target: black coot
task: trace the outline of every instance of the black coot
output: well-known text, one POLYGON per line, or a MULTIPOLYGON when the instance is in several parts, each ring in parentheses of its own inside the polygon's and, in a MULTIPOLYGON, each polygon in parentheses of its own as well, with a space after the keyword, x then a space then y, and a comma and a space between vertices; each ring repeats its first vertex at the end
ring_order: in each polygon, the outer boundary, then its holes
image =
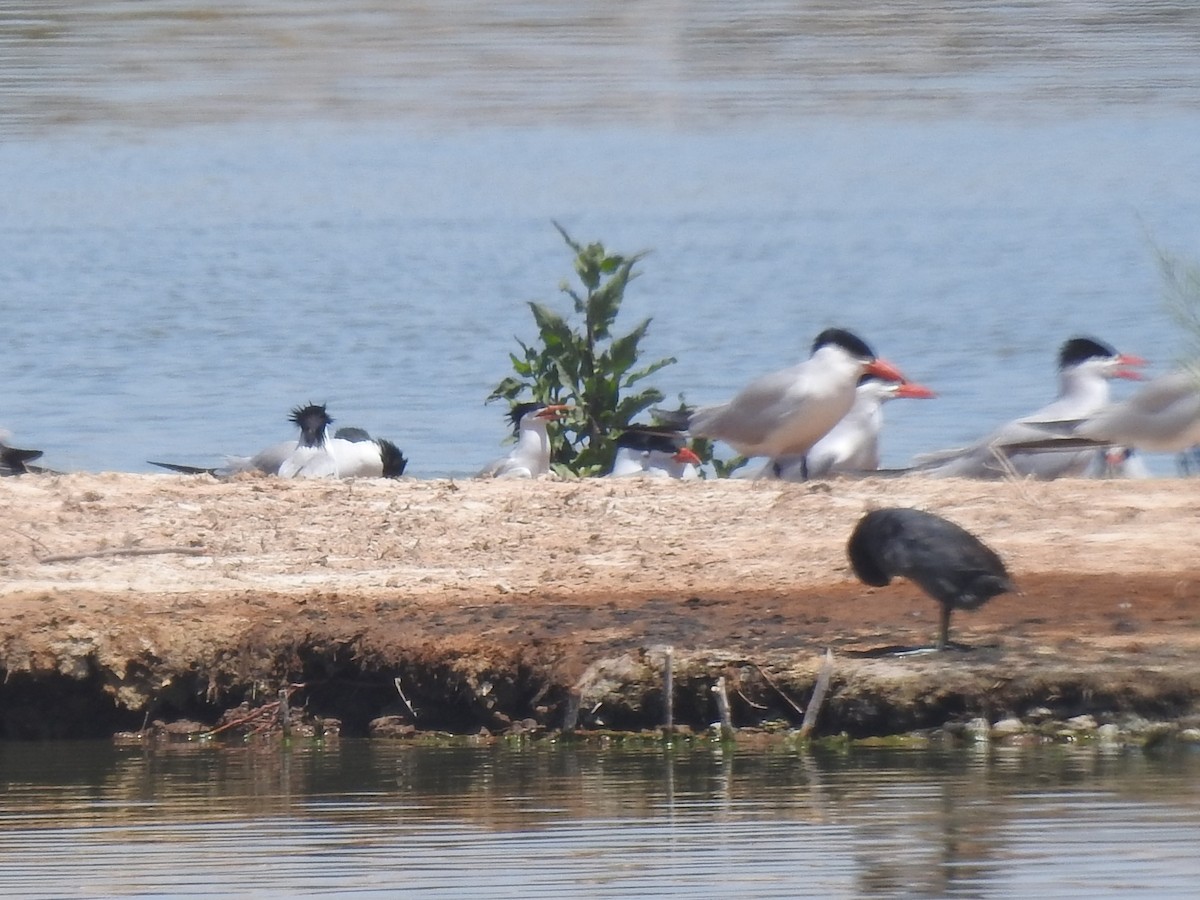
POLYGON ((951 610, 956 608, 976 609, 996 595, 1016 590, 999 555, 962 527, 934 514, 911 508, 886 508, 869 512, 857 524, 848 542, 847 550, 854 573, 866 584, 880 587, 888 585, 893 577, 902 576, 914 582, 942 605, 937 648, 942 651, 947 645, 951 610))

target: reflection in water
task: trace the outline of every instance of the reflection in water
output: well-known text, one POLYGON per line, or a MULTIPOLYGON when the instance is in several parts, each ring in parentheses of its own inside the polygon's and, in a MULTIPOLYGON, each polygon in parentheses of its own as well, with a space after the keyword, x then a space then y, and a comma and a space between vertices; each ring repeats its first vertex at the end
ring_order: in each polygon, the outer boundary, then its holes
POLYGON ((0 745, 0 892, 8 897, 85 884, 89 893, 117 896, 156 889, 200 893, 223 887, 269 896, 350 889, 383 895, 399 886, 425 894, 556 895, 573 888, 587 895, 645 893, 704 896, 717 886, 741 896, 786 895, 1045 896, 1060 892, 1118 895, 1131 885, 1184 894, 1200 869, 1192 850, 1200 834, 1200 756, 1053 748, 1041 750, 792 752, 678 748, 630 750, 559 746, 425 748, 370 741, 344 741, 319 748, 172 748, 155 752, 98 745, 0 745))
POLYGON ((1156 103, 1195 105, 1194 61, 1200 51, 1200 6, 1161 2, 983 4, 966 0, 894 0, 886 4, 744 2, 733 4, 669 0, 597 6, 552 0, 518 0, 501 4, 471 0, 448 4, 389 3, 367 0, 320 4, 283 0, 255 3, 47 2, 0 14, 0 126, 34 129, 83 122, 136 127, 255 118, 405 118, 517 124, 622 122, 696 124, 816 113, 909 115, 1022 113, 1027 104, 1067 102, 1074 107, 1156 103))

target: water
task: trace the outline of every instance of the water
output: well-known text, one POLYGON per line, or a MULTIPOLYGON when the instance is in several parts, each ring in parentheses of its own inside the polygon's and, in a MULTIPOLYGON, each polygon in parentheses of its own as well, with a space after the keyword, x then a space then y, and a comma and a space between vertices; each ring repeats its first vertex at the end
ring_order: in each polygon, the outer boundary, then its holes
POLYGON ((531 896, 822 897, 1192 896, 1200 868, 1194 849, 1200 834, 1200 755, 1080 749, 822 752, 559 748, 424 748, 359 740, 285 751, 276 746, 145 751, 100 745, 0 746, 0 890, 6 897, 377 896, 531 896))
MULTIPOLYGON (((652 380, 672 398, 719 402, 754 375, 796 361, 823 326, 848 325, 941 396, 935 402, 890 404, 883 462, 966 441, 1048 399, 1057 344, 1082 331, 1168 366, 1190 346, 1162 309, 1156 250, 1200 257, 1199 6, 1174 2, 983 3, 929 0, 862 5, 772 2, 500 3, 70 2, 0 5, 0 424, 60 469, 149 471, 148 457, 210 464, 288 436, 287 410, 310 400, 403 446, 418 477, 470 474, 502 449, 501 409, 482 404, 521 338, 534 337, 525 300, 554 302, 571 260, 550 222, 624 252, 650 249, 622 313, 628 326, 652 315, 646 358, 678 357, 652 380)), ((1192 896, 1199 871, 1196 755, 857 753, 830 755, 421 749, 348 741, 322 750, 143 751, 82 744, 0 745, 0 893, 7 897, 394 894, 401 886, 421 895, 932 896, 1192 896)))
POLYGON ((0 11, 0 245, 2 425, 60 469, 149 471, 148 457, 211 464, 289 436, 287 410, 306 401, 327 402, 336 418, 397 441, 418 477, 470 474, 503 450, 502 409, 482 401, 508 370, 508 353, 535 335, 525 301, 564 303, 558 289, 571 259, 550 221, 625 253, 650 249, 622 311, 627 327, 653 316, 645 354, 679 359, 651 380, 673 400, 720 402, 753 376, 803 358, 814 334, 831 323, 851 327, 941 398, 889 406, 883 463, 898 466, 918 452, 962 443, 1050 398, 1056 346, 1073 333, 1094 334, 1166 368, 1189 346, 1162 308, 1157 248, 1195 258, 1200 240, 1200 85, 1194 77, 1200 9, 1175 3, 1038 3, 989 7, 960 2, 899 2, 852 11, 839 4, 653 2, 599 9, 558 2, 456 3, 454 10, 360 1, 324 7, 281 0, 253 5, 119 2, 10 5, 0 11))

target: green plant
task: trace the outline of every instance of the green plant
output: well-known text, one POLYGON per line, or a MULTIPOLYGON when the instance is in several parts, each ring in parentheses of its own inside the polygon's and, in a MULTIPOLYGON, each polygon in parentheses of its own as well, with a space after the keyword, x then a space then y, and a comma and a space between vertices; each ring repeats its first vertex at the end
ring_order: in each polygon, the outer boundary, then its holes
POLYGON ((487 397, 488 402, 503 399, 514 405, 526 392, 535 402, 572 405, 573 412, 551 431, 551 465, 556 471, 582 476, 604 473, 613 463, 616 436, 641 413, 664 398, 660 390, 640 384, 644 379, 677 360, 671 356, 641 367, 639 345, 652 320, 646 319, 625 335, 614 335, 613 328, 628 284, 636 275, 633 267, 645 256, 645 252, 627 256, 611 253, 599 242, 580 245, 555 221, 554 225, 575 255, 574 269, 584 289, 582 294, 564 280, 559 289, 572 299, 574 313, 583 320, 575 326, 545 304, 528 302, 539 333, 540 347, 517 340, 521 353, 510 354, 514 375, 504 378, 487 397))

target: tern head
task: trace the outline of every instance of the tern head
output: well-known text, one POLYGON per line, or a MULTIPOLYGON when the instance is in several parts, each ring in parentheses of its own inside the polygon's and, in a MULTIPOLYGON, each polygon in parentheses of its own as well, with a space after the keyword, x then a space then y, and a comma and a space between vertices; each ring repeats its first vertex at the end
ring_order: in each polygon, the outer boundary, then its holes
POLYGON ((876 355, 866 342, 847 330, 836 328, 828 328, 821 332, 815 339, 811 348, 813 353, 825 346, 833 345, 839 347, 851 356, 861 359, 865 362, 876 359, 876 355))
POLYGON ((816 338, 812 346, 813 355, 825 347, 837 347, 852 358, 861 361, 864 373, 875 375, 883 380, 904 382, 906 379, 894 365, 878 357, 866 342, 847 330, 838 328, 829 328, 821 332, 816 338))
POLYGON ((325 405, 310 404, 292 410, 289 420, 299 428, 301 432, 300 445, 307 447, 318 447, 324 445, 327 428, 335 421, 327 414, 325 405))
POLYGON ((1143 376, 1132 368, 1146 365, 1146 361, 1140 357, 1120 353, 1110 345, 1094 338, 1081 336, 1068 339, 1060 348, 1058 366, 1060 372, 1084 366, 1094 367, 1097 372, 1105 377, 1132 380, 1142 380, 1143 376))
POLYGON ((536 421, 554 421, 566 414, 572 407, 562 404, 546 404, 535 402, 527 402, 514 405, 509 412, 508 416, 515 432, 519 431, 524 423, 532 424, 536 421))

